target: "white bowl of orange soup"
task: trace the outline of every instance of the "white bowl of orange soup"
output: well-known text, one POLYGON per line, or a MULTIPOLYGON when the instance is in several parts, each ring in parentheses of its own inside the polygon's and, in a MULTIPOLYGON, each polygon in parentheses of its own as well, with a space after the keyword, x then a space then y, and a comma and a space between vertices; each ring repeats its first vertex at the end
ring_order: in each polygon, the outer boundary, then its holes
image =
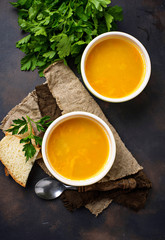
POLYGON ((112 102, 122 102, 127 101, 135 97, 143 91, 149 80, 151 72, 151 64, 149 56, 146 50, 142 44, 134 37, 126 33, 120 32, 108 32, 103 34, 102 34, 95 38, 88 44, 83 53, 81 61, 81 72, 83 80, 89 91, 97 97, 105 101, 112 102))
POLYGON ((87 112, 83 112, 74 112, 68 113, 56 119, 47 129, 43 138, 42 149, 43 160, 51 174, 60 181, 66 184, 76 186, 83 186, 92 184, 98 181, 104 177, 108 172, 111 168, 114 162, 116 153, 116 147, 115 140, 113 134, 107 124, 101 119, 95 115, 87 112))

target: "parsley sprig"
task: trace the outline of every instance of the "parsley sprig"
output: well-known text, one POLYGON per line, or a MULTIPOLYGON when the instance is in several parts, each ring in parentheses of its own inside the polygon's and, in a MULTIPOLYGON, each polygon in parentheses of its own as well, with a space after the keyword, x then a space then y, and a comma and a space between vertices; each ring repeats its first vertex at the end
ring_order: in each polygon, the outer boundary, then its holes
POLYGON ((58 60, 64 60, 64 62, 68 62, 73 57, 75 64, 79 66, 82 53, 87 44, 96 36, 104 32, 116 30, 116 22, 123 20, 122 8, 118 6, 111 6, 111 0, 85 0, 81 1, 75 0, 18 0, 15 2, 10 3, 18 9, 18 23, 20 27, 24 32, 29 33, 28 35, 16 43, 16 47, 25 53, 24 57, 21 61, 21 70, 32 70, 38 68, 40 76, 43 76, 43 70, 52 63, 58 60))
POLYGON ((38 131, 41 132, 45 132, 47 128, 51 123, 50 118, 49 116, 46 116, 37 121, 35 121, 28 116, 26 116, 26 120, 23 116, 22 119, 19 119, 13 120, 13 123, 10 128, 5 131, 13 133, 11 134, 13 135, 18 135, 25 134, 26 132, 30 133, 28 135, 20 140, 20 143, 24 143, 23 150, 25 152, 26 160, 27 161, 35 155, 36 151, 36 150, 32 142, 32 140, 36 143, 34 144, 41 146, 42 144, 42 138, 38 136, 34 135, 33 130, 32 123, 36 125, 38 131))

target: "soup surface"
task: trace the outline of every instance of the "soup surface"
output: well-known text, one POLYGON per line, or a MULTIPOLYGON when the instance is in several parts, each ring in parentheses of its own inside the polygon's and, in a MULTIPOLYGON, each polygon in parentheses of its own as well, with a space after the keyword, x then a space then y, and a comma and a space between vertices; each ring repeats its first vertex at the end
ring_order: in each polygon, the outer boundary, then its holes
POLYGON ((108 158, 109 152, 109 142, 106 133, 100 125, 90 119, 81 117, 69 119, 62 123, 57 126, 51 133, 48 139, 47 145, 46 147, 48 160, 54 170, 64 177, 73 180, 84 180, 96 176, 103 168, 108 158))
POLYGON ((125 40, 116 38, 105 40, 95 46, 91 51, 87 57, 85 64, 85 72, 87 79, 89 83, 95 91, 102 95, 106 97, 113 98, 121 98, 129 95, 138 89, 142 82, 144 78, 145 72, 145 62, 139 50, 131 43, 125 40))

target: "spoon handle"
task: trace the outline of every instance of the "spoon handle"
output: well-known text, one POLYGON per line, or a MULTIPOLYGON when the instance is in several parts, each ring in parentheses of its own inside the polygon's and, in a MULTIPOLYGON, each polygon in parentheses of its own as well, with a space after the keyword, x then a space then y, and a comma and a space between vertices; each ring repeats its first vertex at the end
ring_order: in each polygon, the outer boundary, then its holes
POLYGON ((78 190, 78 187, 74 186, 67 185, 63 184, 67 190, 69 189, 74 190, 78 190))
POLYGON ((108 191, 116 189, 128 189, 132 190, 132 189, 136 188, 136 180, 132 178, 128 179, 124 179, 115 181, 110 181, 102 183, 96 183, 92 185, 79 187, 78 190, 79 192, 96 191, 108 191))

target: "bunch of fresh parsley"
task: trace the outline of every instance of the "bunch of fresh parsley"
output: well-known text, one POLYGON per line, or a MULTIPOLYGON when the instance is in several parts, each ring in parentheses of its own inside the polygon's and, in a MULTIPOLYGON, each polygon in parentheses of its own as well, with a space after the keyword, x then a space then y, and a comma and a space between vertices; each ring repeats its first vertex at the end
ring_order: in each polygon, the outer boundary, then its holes
POLYGON ((49 121, 50 117, 48 116, 46 116, 35 122, 28 116, 26 116, 26 120, 23 116, 22 119, 17 119, 13 120, 13 123, 9 129, 5 131, 13 133, 11 134, 14 135, 19 135, 24 134, 28 131, 28 135, 20 140, 20 143, 24 143, 23 150, 25 152, 26 160, 27 161, 35 155, 36 151, 36 150, 34 146, 34 143, 31 141, 34 140, 35 144, 41 146, 42 144, 42 138, 38 136, 34 135, 32 125, 32 123, 36 125, 38 131, 41 132, 45 132, 46 128, 50 125, 52 121, 49 121))
POLYGON ((38 68, 40 76, 43 76, 43 70, 52 63, 58 60, 63 60, 66 64, 69 58, 73 58, 75 63, 79 66, 82 53, 85 47, 93 38, 102 33, 116 29, 116 21, 120 21, 123 19, 122 12, 122 8, 118 6, 108 6, 112 2, 109 0, 62 0, 64 1, 56 0, 17 0, 17 2, 12 2, 11 4, 18 9, 18 21, 19 25, 23 31, 29 33, 28 35, 16 43, 16 47, 25 53, 25 57, 21 61, 21 70, 32 70, 38 68))

